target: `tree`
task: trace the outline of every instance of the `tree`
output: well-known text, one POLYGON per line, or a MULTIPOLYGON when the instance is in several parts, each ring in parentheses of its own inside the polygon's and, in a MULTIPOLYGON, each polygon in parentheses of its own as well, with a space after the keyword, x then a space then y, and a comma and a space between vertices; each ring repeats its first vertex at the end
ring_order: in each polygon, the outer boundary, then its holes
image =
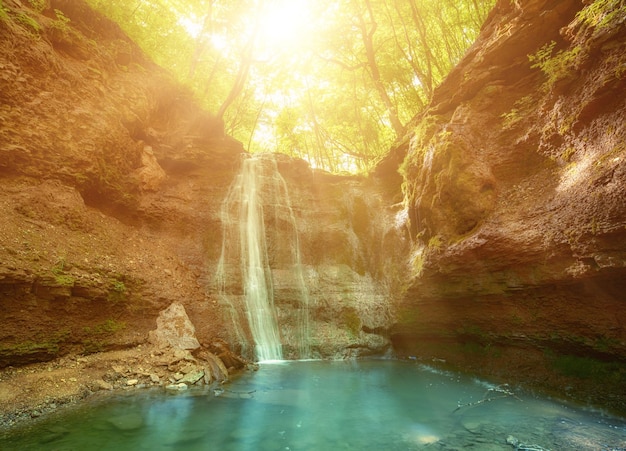
POLYGON ((332 171, 367 171, 405 131, 405 124, 427 105, 435 88, 474 40, 494 0, 146 0, 119 1, 87 0, 95 7, 113 19, 159 64, 166 67, 192 89, 205 107, 224 120, 226 132, 245 143, 250 151, 278 151, 306 159, 316 166, 332 171))

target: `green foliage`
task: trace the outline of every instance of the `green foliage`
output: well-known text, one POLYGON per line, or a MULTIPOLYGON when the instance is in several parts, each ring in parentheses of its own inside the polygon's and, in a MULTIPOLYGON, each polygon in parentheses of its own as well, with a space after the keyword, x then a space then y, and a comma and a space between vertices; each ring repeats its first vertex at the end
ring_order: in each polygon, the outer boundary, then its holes
POLYGON ((55 28, 61 31, 66 32, 69 30, 69 25, 70 19, 60 10, 56 9, 54 10, 55 12, 56 20, 53 21, 51 25, 52 28, 55 28))
POLYGON ((60 348, 60 343, 68 339, 70 335, 70 331, 66 329, 62 329, 46 337, 37 337, 33 340, 29 340, 10 345, 0 345, 0 357, 25 356, 42 353, 49 354, 55 354, 59 352, 60 348))
POLYGON ((544 88, 549 89, 558 81, 569 76, 571 73, 581 49, 579 45, 569 50, 560 50, 554 55, 552 55, 556 42, 552 41, 542 47, 533 55, 528 55, 529 61, 532 63, 531 68, 539 68, 548 77, 544 88))
POLYGON ((51 270, 51 271, 55 278, 55 281, 58 285, 72 287, 75 283, 75 278, 65 272, 64 267, 65 269, 66 262, 64 258, 61 258, 55 265, 51 270))
POLYGON ((403 126, 427 104, 436 86, 459 60, 475 38, 495 0, 434 1, 398 0, 383 2, 371 0, 307 2, 309 9, 296 46, 289 38, 275 39, 275 33, 289 28, 291 16, 284 16, 281 22, 272 24, 264 21, 273 8, 294 8, 291 1, 259 2, 248 0, 232 2, 154 0, 150 2, 129 1, 87 0, 93 7, 120 24, 126 33, 157 63, 167 68, 193 91, 204 107, 224 120, 226 132, 243 142, 250 152, 277 151, 305 159, 315 166, 335 172, 365 172, 374 165, 396 139, 402 138, 403 126))
POLYGON ((4 6, 2 0, 0 0, 0 21, 5 21, 9 20, 8 11, 4 6))
POLYGON ((84 328, 84 332, 87 336, 82 340, 83 350, 84 353, 89 354, 99 352, 104 350, 107 344, 107 337, 111 336, 117 332, 126 328, 126 322, 119 322, 113 319, 108 319, 103 322, 90 327, 88 326, 84 328))
POLYGON ((38 35, 41 31, 41 27, 38 22, 27 14, 23 12, 18 12, 15 16, 15 22, 34 35, 38 35))
POLYGON ((624 7, 623 0, 594 0, 577 13, 577 18, 586 24, 598 28, 603 28, 622 18, 624 13, 624 7))
POLYGON ((508 113, 504 113, 500 116, 503 121, 503 129, 510 129, 516 126, 528 113, 534 105, 534 100, 532 96, 528 95, 521 98, 515 102, 513 107, 508 113))
POLYGON ((75 278, 70 275, 64 274, 56 274, 55 277, 55 282, 60 285, 62 286, 66 286, 70 287, 74 285, 75 283, 75 278))
POLYGON ((37 12, 40 13, 44 11, 46 7, 46 0, 28 0, 28 2, 33 9, 37 12))
POLYGON ((125 293, 127 289, 123 281, 119 281, 117 280, 112 283, 112 290, 118 293, 125 293))
POLYGON ((127 291, 127 288, 124 282, 120 280, 114 280, 110 286, 110 291, 107 297, 107 300, 115 304, 125 299, 127 291))

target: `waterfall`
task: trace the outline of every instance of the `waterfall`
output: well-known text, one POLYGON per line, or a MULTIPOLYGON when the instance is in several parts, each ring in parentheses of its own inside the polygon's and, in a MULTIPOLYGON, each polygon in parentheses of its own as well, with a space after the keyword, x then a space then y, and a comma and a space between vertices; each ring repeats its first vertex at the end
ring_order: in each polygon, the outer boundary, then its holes
POLYGON ((235 178, 223 203, 221 213, 223 228, 222 253, 218 264, 217 275, 220 303, 226 310, 233 327, 233 340, 242 345, 242 354, 248 353, 248 343, 252 340, 254 357, 261 361, 283 359, 283 348, 286 339, 296 351, 298 359, 308 357, 309 353, 308 295, 300 257, 299 241, 294 214, 285 181, 278 170, 275 158, 271 155, 262 154, 244 159, 241 171, 235 178), (283 272, 286 265, 289 280, 295 281, 298 294, 298 313, 293 324, 278 324, 280 311, 275 304, 275 286, 273 272, 283 272))

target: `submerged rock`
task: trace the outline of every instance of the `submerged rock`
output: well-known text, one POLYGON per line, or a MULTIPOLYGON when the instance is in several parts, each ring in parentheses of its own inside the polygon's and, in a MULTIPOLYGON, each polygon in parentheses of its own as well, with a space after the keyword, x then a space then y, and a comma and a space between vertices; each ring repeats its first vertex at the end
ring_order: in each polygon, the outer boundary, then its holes
POLYGON ((139 429, 144 426, 144 421, 143 417, 139 413, 128 413, 128 414, 113 418, 108 419, 107 422, 114 427, 119 430, 124 431, 129 431, 139 429))

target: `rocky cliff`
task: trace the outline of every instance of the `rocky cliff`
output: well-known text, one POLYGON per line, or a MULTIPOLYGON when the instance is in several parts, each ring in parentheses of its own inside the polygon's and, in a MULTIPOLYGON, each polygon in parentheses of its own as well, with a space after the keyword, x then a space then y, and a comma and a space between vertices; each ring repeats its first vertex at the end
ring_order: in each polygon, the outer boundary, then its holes
POLYGON ((626 407, 622 389, 626 380, 626 127, 626 13, 621 2, 564 0, 558 1, 533 0, 515 1, 498 1, 475 44, 438 89, 427 111, 415 120, 411 139, 389 156, 389 161, 405 158, 402 168, 408 220, 413 242, 411 256, 412 276, 392 340, 398 352, 445 360, 454 366, 579 393, 586 390, 589 396, 624 411, 626 407))
MULTIPOLYGON (((232 336, 232 323, 218 293, 216 274, 223 243, 222 204, 241 165, 243 146, 224 134, 222 125, 194 103, 190 95, 163 70, 149 61, 115 24, 89 9, 82 1, 53 0, 44 8, 36 9, 28 2, 4 0, 0 22, 0 199, 2 211, 0 218, 0 367, 50 359, 69 353, 90 353, 142 344, 156 324, 157 313, 176 301, 185 306, 201 342, 223 337, 240 350, 249 338, 232 336)), ((342 356, 385 351, 390 345, 387 330, 394 318, 388 299, 396 289, 400 263, 393 262, 393 253, 403 246, 402 232, 396 233, 395 224, 379 220, 386 207, 386 191, 373 180, 339 177, 312 171, 304 162, 280 159, 279 167, 291 196, 301 246, 303 273, 308 284, 311 352, 313 356, 342 356)), ((282 318, 285 346, 290 348, 294 280, 286 275, 290 263, 275 245, 271 268, 276 286, 278 315, 282 318)), ((280 244, 281 236, 279 226, 271 239, 280 244)), ((277 215, 273 222, 286 221, 277 215)))

